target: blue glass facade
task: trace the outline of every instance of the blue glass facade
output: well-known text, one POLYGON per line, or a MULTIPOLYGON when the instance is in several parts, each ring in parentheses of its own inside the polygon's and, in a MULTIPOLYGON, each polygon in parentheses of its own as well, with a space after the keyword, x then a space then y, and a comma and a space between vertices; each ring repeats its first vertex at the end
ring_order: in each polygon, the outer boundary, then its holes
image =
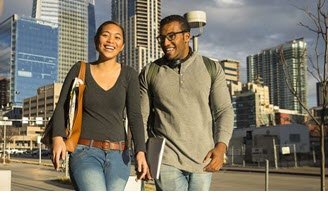
POLYGON ((0 78, 9 78, 10 76, 10 68, 11 48, 11 32, 12 22, 11 18, 7 19, 7 20, 0 24, 0 52, 1 50, 0 59, 0 78))
POLYGON ((5 54, 0 56, 0 72, 1 76, 10 79, 9 84, 9 88, 6 92, 8 98, 7 102, 11 103, 14 105, 22 105, 24 98, 35 96, 37 89, 41 86, 56 82, 58 70, 58 25, 30 18, 20 17, 15 15, 0 25, 0 36, 1 52, 5 49, 5 54))
POLYGON ((16 42, 15 53, 16 51, 14 70, 14 86, 11 92, 13 101, 18 104, 22 102, 24 98, 30 97, 35 95, 38 87, 56 82, 57 77, 58 53, 58 30, 57 26, 45 25, 34 19, 29 19, 21 18, 15 22, 16 36, 16 42))
POLYGON ((13 17, 11 17, 1 23, 0 24, 0 106, 3 108, 7 106, 10 100, 9 99, 10 91, 9 87, 10 79, 11 58, 12 48, 11 46, 12 38, 11 30, 13 22, 13 17))

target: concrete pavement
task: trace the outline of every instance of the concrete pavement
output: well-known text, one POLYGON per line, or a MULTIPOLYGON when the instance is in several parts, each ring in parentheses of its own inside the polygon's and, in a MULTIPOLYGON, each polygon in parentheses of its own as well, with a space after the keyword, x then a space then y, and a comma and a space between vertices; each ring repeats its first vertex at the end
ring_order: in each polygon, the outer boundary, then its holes
MULTIPOLYGON (((255 167, 230 166, 229 166, 224 166, 219 173, 215 174, 213 180, 213 186, 210 190, 217 190, 217 188, 222 188, 222 179, 225 172, 230 174, 232 172, 245 172, 253 172, 258 173, 261 177, 265 171, 263 168, 255 167), (220 178, 217 180, 218 176, 220 178)), ((270 168, 269 171, 270 174, 283 174, 296 175, 312 177, 320 177, 320 168, 312 167, 299 167, 295 168, 280 168, 276 169, 270 168)), ((20 163, 26 163, 26 166, 36 165, 36 168, 40 167, 39 162, 38 164, 38 159, 20 158, 13 158, 10 162, 16 165, 20 163)), ((42 159, 41 165, 49 169, 47 173, 54 171, 52 167, 53 167, 50 159, 42 159)), ((145 183, 146 190, 154 190, 153 182, 145 183)), ((131 172, 134 172, 133 168, 131 168, 131 172)), ((21 166, 22 170, 24 169, 24 166, 21 166)), ((242 186, 239 190, 243 190, 242 186)), ((225 181, 228 181, 232 178, 230 178, 225 181)), ((234 181, 235 184, 239 181, 234 181)), ((56 190, 56 188, 52 188, 54 189, 49 190, 56 190)), ((327 174, 328 169, 326 169, 327 174)), ((255 189, 259 187, 254 187, 255 189)), ((246 190, 248 188, 243 188, 246 190)), ((69 190, 69 188, 65 188, 69 190)), ((1 165, 0 168, 1 170, 1 165)), ((246 174, 248 173, 243 173, 246 174)))

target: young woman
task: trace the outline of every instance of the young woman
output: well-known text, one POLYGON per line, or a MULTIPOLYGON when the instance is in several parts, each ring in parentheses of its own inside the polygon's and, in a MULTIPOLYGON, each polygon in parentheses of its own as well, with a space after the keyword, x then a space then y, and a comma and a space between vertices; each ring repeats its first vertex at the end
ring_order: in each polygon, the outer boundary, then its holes
MULTIPOLYGON (((124 30, 120 25, 112 21, 105 21, 98 29, 94 39, 97 51, 99 52, 99 57, 97 61, 87 64, 85 78, 86 88, 84 92, 81 135, 76 149, 70 156, 69 164, 70 176, 76 190, 95 190, 99 191, 110 190, 124 190, 126 184, 130 173, 130 158, 127 146, 127 139, 123 123, 124 109, 125 107, 131 130, 136 154, 135 155, 138 173, 138 179, 150 178, 149 171, 145 156, 145 145, 144 132, 140 107, 140 98, 138 76, 137 72, 132 68, 123 65, 117 62, 117 57, 124 47, 124 30)), ((64 108, 67 101, 70 86, 75 77, 77 77, 80 67, 79 61, 70 70, 64 82, 58 103, 53 117, 54 121, 53 132, 53 162, 56 169, 59 167, 59 160, 65 158, 66 147, 64 142, 65 134, 65 116, 64 108)))

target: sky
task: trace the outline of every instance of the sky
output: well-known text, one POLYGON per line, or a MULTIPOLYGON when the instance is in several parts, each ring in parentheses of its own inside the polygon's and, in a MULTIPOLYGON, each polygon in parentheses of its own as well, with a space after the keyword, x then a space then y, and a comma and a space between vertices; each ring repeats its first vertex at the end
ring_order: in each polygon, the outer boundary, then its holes
MULTIPOLYGON (((241 82, 246 83, 246 57, 261 52, 261 50, 274 47, 291 40, 303 37, 308 45, 308 55, 314 54, 314 47, 315 35, 307 29, 299 25, 300 22, 307 24, 311 24, 304 12, 300 8, 308 8, 313 11, 316 5, 315 0, 162 0, 162 17, 172 14, 178 14, 182 15, 190 11, 200 10, 206 12, 207 23, 204 28, 204 32, 199 39, 199 52, 204 55, 212 58, 221 59, 229 59, 238 60, 241 66, 240 70, 241 82)), ((20 15, 31 16, 32 0, 0 0, 0 23, 14 13, 20 15), (3 4, 3 8, 1 13, 1 4, 3 4)), ((96 0, 95 14, 97 27, 104 21, 111 19, 111 0, 96 0)), ((308 78, 308 107, 316 106, 315 80, 309 73, 308 78)))

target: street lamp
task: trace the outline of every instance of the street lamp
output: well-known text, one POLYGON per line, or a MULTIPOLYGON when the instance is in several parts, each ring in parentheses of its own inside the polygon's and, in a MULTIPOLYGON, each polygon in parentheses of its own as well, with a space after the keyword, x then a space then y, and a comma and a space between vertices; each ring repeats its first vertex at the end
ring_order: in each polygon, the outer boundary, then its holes
POLYGON ((6 164, 5 157, 6 150, 5 152, 6 148, 6 123, 8 119, 8 117, 3 117, 4 123, 3 122, 4 127, 4 131, 2 132, 4 132, 3 145, 3 164, 6 164))
POLYGON ((196 35, 195 33, 192 37, 193 43, 193 49, 194 51, 198 51, 198 38, 203 32, 204 27, 206 24, 206 13, 203 11, 191 11, 189 12, 184 14, 184 16, 188 22, 191 29, 198 29, 196 35))

